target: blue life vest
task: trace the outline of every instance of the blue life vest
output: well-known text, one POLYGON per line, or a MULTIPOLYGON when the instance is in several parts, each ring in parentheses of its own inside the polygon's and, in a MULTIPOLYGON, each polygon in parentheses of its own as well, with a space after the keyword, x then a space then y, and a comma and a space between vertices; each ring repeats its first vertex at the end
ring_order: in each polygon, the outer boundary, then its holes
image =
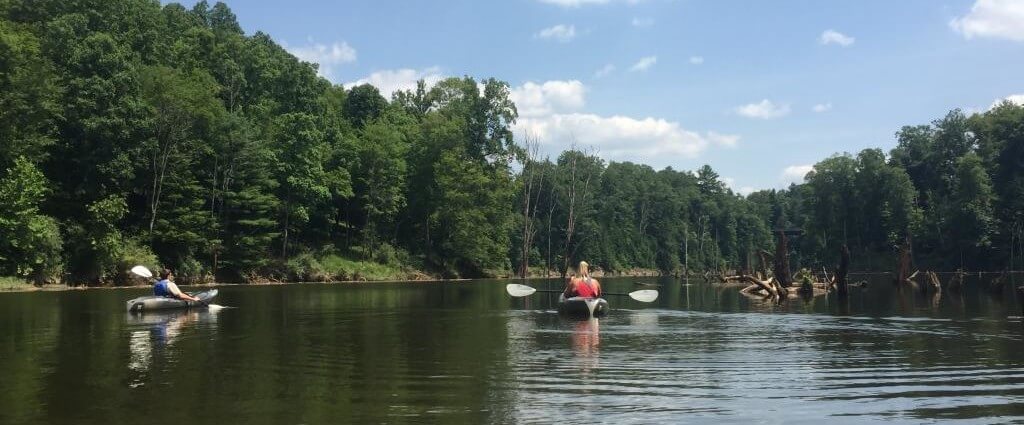
POLYGON ((163 279, 157 282, 154 286, 154 295, 159 296, 172 297, 173 295, 168 286, 169 280, 163 279))

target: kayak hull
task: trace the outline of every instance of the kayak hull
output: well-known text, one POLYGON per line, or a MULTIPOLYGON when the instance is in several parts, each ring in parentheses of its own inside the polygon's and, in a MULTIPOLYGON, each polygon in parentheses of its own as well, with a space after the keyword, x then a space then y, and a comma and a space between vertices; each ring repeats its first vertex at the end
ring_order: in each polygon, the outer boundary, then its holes
POLYGON ((127 312, 137 312, 165 310, 196 308, 207 307, 210 301, 218 295, 218 289, 203 292, 193 295, 201 300, 199 302, 183 300, 169 297, 157 296, 144 296, 133 299, 126 302, 127 312))
POLYGON ((594 317, 603 317, 610 309, 607 301, 602 298, 591 298, 577 297, 565 298, 563 295, 559 297, 558 309, 559 313, 565 316, 576 318, 588 319, 594 317))

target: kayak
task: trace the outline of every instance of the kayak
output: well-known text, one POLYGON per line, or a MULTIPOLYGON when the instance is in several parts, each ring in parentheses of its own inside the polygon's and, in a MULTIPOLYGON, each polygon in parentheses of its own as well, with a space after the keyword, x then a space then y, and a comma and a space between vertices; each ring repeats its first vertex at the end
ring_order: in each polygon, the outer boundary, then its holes
POLYGON ((187 301, 175 298, 160 296, 146 296, 140 297, 127 301, 127 312, 140 312, 158 310, 181 309, 207 307, 209 303, 218 293, 217 289, 206 291, 193 295, 201 300, 199 301, 187 301))
POLYGON ((608 302, 602 298, 594 298, 574 297, 566 298, 561 294, 559 297, 558 309, 559 313, 567 316, 581 318, 602 317, 610 310, 608 302))

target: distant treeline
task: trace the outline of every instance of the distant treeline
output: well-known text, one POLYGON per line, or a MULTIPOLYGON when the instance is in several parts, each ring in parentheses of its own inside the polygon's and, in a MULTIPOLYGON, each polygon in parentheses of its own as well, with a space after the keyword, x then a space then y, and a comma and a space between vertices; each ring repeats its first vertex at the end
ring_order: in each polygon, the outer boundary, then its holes
POLYGON ((444 276, 477 276, 559 270, 582 258, 608 271, 653 267, 665 271, 751 268, 759 251, 774 246, 772 229, 800 228, 806 233, 790 243, 802 266, 833 264, 841 244, 848 244, 857 258, 895 258, 893 246, 911 236, 918 260, 939 262, 948 267, 1005 267, 1021 234, 1024 207, 1024 108, 1007 104, 967 118, 957 110, 930 126, 907 127, 898 132, 899 146, 888 157, 880 150, 835 156, 818 163, 805 184, 743 196, 733 193, 709 166, 691 172, 604 161, 585 150, 568 150, 555 159, 538 158, 534 144, 514 138, 511 128, 518 116, 505 81, 452 78, 385 98, 370 84, 345 89, 317 76, 315 65, 299 61, 262 32, 246 37, 227 5, 201 2, 191 8, 148 0, 0 0, 0 275, 95 284, 120 283, 129 264, 172 267, 183 280, 304 279, 327 258, 343 257, 423 270, 444 276))

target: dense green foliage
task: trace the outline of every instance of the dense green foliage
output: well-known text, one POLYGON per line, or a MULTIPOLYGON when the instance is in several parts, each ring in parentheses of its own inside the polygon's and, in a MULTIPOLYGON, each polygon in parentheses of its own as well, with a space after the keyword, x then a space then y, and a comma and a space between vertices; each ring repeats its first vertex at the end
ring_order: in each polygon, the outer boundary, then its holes
POLYGON ((864 150, 855 157, 848 154, 834 156, 816 164, 803 185, 793 185, 786 191, 753 193, 748 199, 764 205, 769 222, 779 226, 802 228, 808 233, 800 240, 799 251, 813 263, 833 263, 840 245, 847 244, 853 253, 853 266, 861 269, 892 266, 897 246, 910 237, 915 254, 914 259, 924 267, 944 269, 975 269, 1020 267, 1023 213, 1024 177, 1024 107, 1005 102, 991 110, 968 117, 956 109, 930 125, 906 126, 896 133, 898 144, 887 157, 878 149, 864 150))
POLYGON ((605 161, 586 152, 568 151, 553 160, 533 157, 513 137, 511 128, 518 116, 506 83, 493 79, 451 78, 386 98, 373 86, 340 87, 317 76, 315 65, 297 60, 264 33, 244 34, 227 5, 200 2, 191 9, 147 0, 0 0, 0 275, 100 284, 120 282, 129 264, 173 267, 184 280, 325 279, 377 276, 409 266, 446 276, 485 276, 519 271, 524 266, 558 273, 581 258, 611 272, 650 267, 665 271, 752 268, 758 252, 774 246, 771 229, 800 228, 806 233, 790 243, 799 265, 831 264, 844 243, 854 251, 854 267, 879 267, 875 259, 892 257, 892 246, 911 236, 922 260, 951 261, 970 267, 1003 267, 1024 226, 1024 109, 1009 103, 970 118, 957 111, 929 126, 905 127, 897 135, 900 145, 888 155, 878 149, 834 156, 815 165, 805 184, 743 196, 733 193, 709 165, 692 172, 605 161), (377 262, 384 268, 369 270, 351 260, 377 262))

